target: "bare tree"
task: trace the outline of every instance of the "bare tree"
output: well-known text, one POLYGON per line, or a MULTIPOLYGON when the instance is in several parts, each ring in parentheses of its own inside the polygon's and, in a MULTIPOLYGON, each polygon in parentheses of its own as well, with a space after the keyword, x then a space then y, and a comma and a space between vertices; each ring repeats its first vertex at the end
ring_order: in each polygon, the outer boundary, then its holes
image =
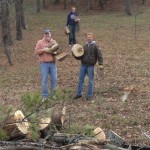
POLYGON ((37 13, 40 13, 40 6, 41 8, 40 0, 36 0, 37 9, 37 13))
POLYGON ((21 13, 22 15, 21 10, 21 1, 19 0, 15 0, 15 4, 16 18, 16 39, 18 40, 22 40, 22 31, 21 18, 21 13))
POLYGON ((21 19, 21 24, 23 29, 26 29, 25 21, 24 12, 23 4, 24 0, 20 0, 20 5, 21 19))
POLYGON ((12 45, 13 44, 11 36, 10 28, 9 13, 8 4, 7 0, 3 1, 5 0, 0 0, 1 6, 1 19, 2 31, 2 35, 4 50, 5 53, 7 58, 10 65, 13 65, 11 58, 11 53, 9 49, 8 50, 8 46, 12 45))
POLYGON ((56 4, 60 3, 60 0, 55 0, 54 3, 56 4))
POLYGON ((64 1, 64 9, 66 9, 67 5, 67 1, 65 0, 64 1))
POLYGON ((128 15, 132 15, 130 8, 131 4, 131 0, 125 0, 125 13, 128 15))
POLYGON ((43 8, 46 8, 46 4, 45 0, 43 0, 43 8))
POLYGON ((92 10, 92 0, 87 0, 87 11, 92 10))

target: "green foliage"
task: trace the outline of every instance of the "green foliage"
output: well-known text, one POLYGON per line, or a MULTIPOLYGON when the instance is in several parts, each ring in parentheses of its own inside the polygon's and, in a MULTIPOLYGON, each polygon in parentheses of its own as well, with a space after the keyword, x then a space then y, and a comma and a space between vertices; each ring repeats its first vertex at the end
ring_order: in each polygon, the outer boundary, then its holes
MULTIPOLYGON (((6 118, 10 118, 9 117, 13 111, 13 109, 11 105, 9 106, 8 106, 1 104, 0 107, 0 124, 4 123, 5 125, 5 121, 8 119, 6 118)), ((0 140, 4 140, 8 139, 7 133, 1 128, 0 129, 0 140)), ((3 126, 4 125, 0 126, 3 127, 3 126)))
POLYGON ((32 140, 37 141, 39 139, 40 135, 40 128, 38 124, 39 121, 40 123, 40 121, 36 116, 36 114, 32 114, 30 117, 31 123, 29 129, 30 133, 30 137, 32 140))
POLYGON ((66 133, 67 132, 71 134, 83 134, 89 136, 93 136, 94 134, 93 133, 93 129, 94 131, 95 127, 87 124, 88 125, 82 126, 81 126, 77 124, 71 124, 70 128, 66 129, 66 133))
POLYGON ((6 140, 8 137, 6 132, 2 129, 0 129, 0 140, 6 140))
POLYGON ((62 101, 63 100, 67 100, 72 98, 73 93, 71 89, 67 89, 65 88, 60 90, 58 89, 57 88, 54 92, 53 96, 50 98, 53 100, 62 101))
POLYGON ((35 141, 37 141, 39 139, 40 135, 40 128, 38 124, 40 121, 41 120, 38 118, 41 118, 37 116, 37 112, 35 112, 35 111, 39 105, 40 105, 42 101, 41 102, 41 97, 39 93, 37 92, 33 92, 35 93, 25 93, 22 97, 21 101, 23 105, 24 110, 28 116, 28 114, 32 114, 27 118, 29 120, 30 124, 29 130, 30 132, 30 138, 35 141))
POLYGON ((29 111, 27 112, 31 112, 37 108, 41 101, 41 97, 39 93, 37 92, 31 93, 27 92, 29 93, 25 93, 22 97, 21 101, 23 104, 24 108, 26 112, 29 111))

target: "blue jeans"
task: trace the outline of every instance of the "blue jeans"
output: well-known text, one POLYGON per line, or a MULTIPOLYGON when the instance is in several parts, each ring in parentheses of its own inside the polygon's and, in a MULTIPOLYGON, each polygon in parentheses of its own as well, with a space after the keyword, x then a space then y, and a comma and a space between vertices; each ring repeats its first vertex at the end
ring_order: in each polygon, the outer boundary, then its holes
POLYGON ((78 90, 77 95, 82 96, 83 87, 84 83, 84 79, 86 75, 86 73, 89 79, 88 91, 87 96, 89 97, 93 96, 94 84, 94 66, 91 66, 81 65, 79 79, 78 90))
POLYGON ((41 70, 42 84, 42 97, 46 97, 47 98, 49 94, 48 93, 48 76, 50 75, 51 82, 50 86, 51 84, 50 88, 51 88, 50 92, 51 90, 51 95, 52 93, 55 89, 57 84, 57 68, 55 63, 46 63, 42 62, 40 65, 41 70))
POLYGON ((69 45, 74 44, 76 44, 76 33, 75 35, 76 30, 76 26, 69 26, 70 31, 69 38, 69 45))

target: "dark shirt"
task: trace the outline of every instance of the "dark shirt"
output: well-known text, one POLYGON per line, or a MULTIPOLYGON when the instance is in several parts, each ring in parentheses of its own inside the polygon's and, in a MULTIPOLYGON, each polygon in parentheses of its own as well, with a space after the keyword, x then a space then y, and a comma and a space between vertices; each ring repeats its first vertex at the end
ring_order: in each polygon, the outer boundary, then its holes
POLYGON ((95 65, 98 60, 98 64, 100 65, 103 65, 103 59, 102 54, 100 48, 95 44, 97 43, 93 42, 90 44, 86 44, 83 46, 84 50, 84 54, 81 58, 81 63, 88 66, 95 65))
POLYGON ((71 26, 76 26, 75 17, 77 17, 77 14, 72 12, 71 11, 68 15, 67 20, 67 22, 66 26, 70 25, 71 26))

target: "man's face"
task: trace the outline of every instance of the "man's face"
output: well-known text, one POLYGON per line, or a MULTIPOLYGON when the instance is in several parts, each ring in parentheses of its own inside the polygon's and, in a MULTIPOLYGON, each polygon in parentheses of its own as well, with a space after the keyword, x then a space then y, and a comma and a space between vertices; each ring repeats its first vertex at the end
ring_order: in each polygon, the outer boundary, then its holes
POLYGON ((72 11, 71 9, 72 13, 75 13, 76 9, 75 7, 72 7, 72 11))
POLYGON ((87 35, 87 42, 90 43, 93 41, 93 36, 91 35, 87 35))
POLYGON ((49 42, 50 42, 51 38, 51 33, 45 33, 44 36, 45 40, 49 42))

